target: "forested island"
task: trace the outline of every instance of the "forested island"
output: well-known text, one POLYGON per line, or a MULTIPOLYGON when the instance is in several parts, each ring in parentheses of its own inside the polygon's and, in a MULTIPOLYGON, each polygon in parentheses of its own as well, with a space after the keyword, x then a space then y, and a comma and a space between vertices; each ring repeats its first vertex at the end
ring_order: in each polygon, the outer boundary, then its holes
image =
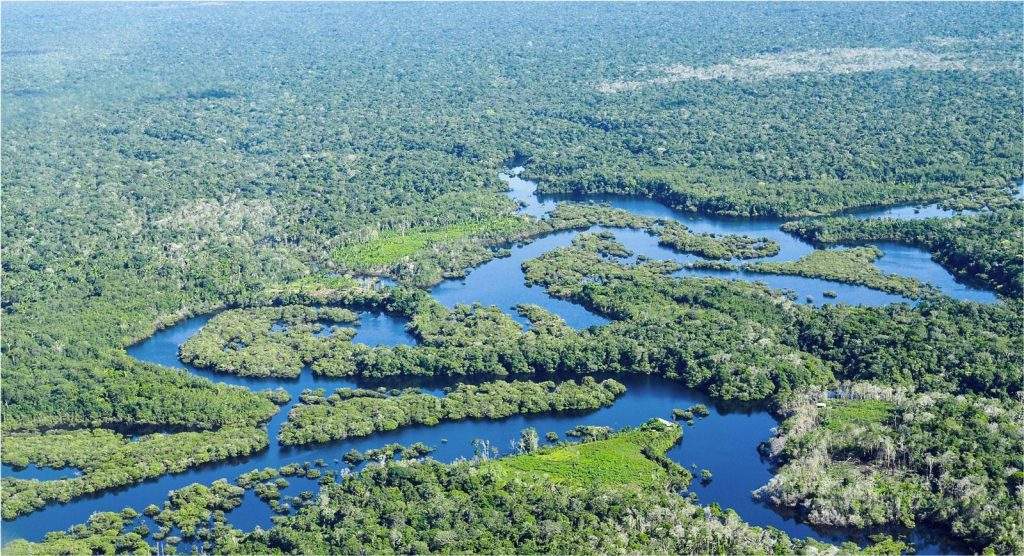
POLYGON ((1024 553, 1024 175, 1024 57, 1020 4, 79 4, 14 4, 2 9, 2 380, 2 508, 4 554, 183 553, 935 553, 1024 553))

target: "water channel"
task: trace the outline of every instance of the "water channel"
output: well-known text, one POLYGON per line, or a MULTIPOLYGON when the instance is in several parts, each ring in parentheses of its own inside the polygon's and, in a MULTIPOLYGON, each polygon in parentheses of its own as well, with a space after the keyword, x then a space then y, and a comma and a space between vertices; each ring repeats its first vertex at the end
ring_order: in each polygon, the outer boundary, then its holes
MULTIPOLYGON (((215 373, 185 365, 177 357, 179 345, 201 329, 212 315, 189 318, 127 349, 138 360, 178 368, 212 380, 259 390, 283 387, 294 399, 269 421, 270 447, 250 457, 209 464, 135 485, 59 504, 2 524, 3 544, 19 537, 39 541, 46 532, 85 522, 93 512, 160 504, 170 490, 224 478, 232 481, 248 470, 323 459, 325 469, 346 470, 340 457, 351 448, 366 450, 394 442, 409 445, 419 441, 436 448, 430 457, 446 462, 473 456, 473 439, 485 439, 506 454, 521 429, 534 426, 542 435, 552 430, 562 436, 566 430, 580 424, 620 427, 637 425, 652 417, 670 418, 672 410, 703 402, 712 414, 685 428, 683 441, 668 452, 670 458, 693 471, 709 469, 714 479, 705 485, 695 479, 692 489, 701 503, 735 509, 750 524, 776 527, 795 537, 813 537, 827 542, 864 541, 864 532, 818 529, 779 513, 751 499, 751 492, 771 479, 772 469, 758 454, 757 445, 768 438, 777 423, 763 408, 720 404, 668 380, 655 377, 617 377, 629 390, 611 406, 591 412, 517 416, 500 420, 474 420, 406 428, 362 438, 296 448, 283 448, 276 443, 277 433, 302 390, 381 385, 318 376, 306 369, 295 379, 245 378, 215 373)), ((480 303, 508 310, 520 303, 535 303, 561 316, 570 326, 581 328, 604 324, 606 319, 572 303, 551 298, 541 288, 524 285, 521 264, 554 248, 568 245, 581 231, 554 233, 511 248, 508 256, 487 262, 471 271, 464 279, 444 281, 431 291, 442 304, 480 303)), ((794 260, 812 251, 814 247, 779 230, 780 220, 746 220, 677 213, 654 201, 620 196, 591 197, 585 200, 608 203, 641 215, 678 220, 695 232, 743 234, 773 239, 782 246, 779 254, 766 260, 794 260)), ((798 299, 812 302, 881 305, 912 301, 864 287, 801 277, 683 269, 678 275, 706 275, 764 282, 771 287, 793 291, 798 299), (838 294, 834 300, 822 295, 827 289, 838 294)), ((895 244, 878 244, 885 254, 877 263, 882 270, 916 278, 955 298, 988 303, 996 301, 996 295, 958 282, 922 250, 895 244)), ((406 322, 386 314, 361 312, 354 342, 387 346, 416 343, 405 329, 406 322)), ((524 213, 542 217, 559 201, 579 198, 535 195, 535 184, 518 177, 519 168, 503 176, 524 213)), ((656 238, 640 231, 613 229, 616 238, 636 254, 686 263, 697 259, 659 246, 656 238)), ((232 524, 244 530, 272 526, 270 508, 248 491, 242 505, 228 515, 232 524)), ((920 552, 937 553, 963 550, 922 529, 906 532, 920 552)), ((3 476, 47 480, 74 476, 76 470, 29 467, 20 471, 4 465, 3 476)), ((947 216, 941 209, 926 207, 922 209, 890 208, 856 214, 857 218, 947 216)), ((317 487, 314 481, 289 477, 291 485, 282 492, 288 496, 317 487)), ((414 385, 440 396, 443 383, 404 383, 400 386, 414 385)))

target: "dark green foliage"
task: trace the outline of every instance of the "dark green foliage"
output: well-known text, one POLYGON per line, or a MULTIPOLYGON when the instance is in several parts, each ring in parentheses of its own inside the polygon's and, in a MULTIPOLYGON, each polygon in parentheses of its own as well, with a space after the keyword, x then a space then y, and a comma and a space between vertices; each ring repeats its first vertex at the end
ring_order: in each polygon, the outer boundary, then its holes
POLYGON ((446 466, 430 461, 412 464, 399 462, 371 468, 321 489, 322 504, 306 507, 268 531, 249 533, 238 548, 245 553, 297 552, 301 553, 416 552, 493 553, 601 553, 627 550, 645 553, 670 553, 714 551, 747 552, 769 546, 785 552, 800 546, 778 531, 755 528, 743 524, 731 513, 719 513, 708 519, 704 511, 667 489, 667 481, 640 490, 620 483, 582 488, 537 475, 508 472, 500 460, 482 464, 466 462, 446 466), (620 528, 629 515, 640 516, 643 527, 620 528))
POLYGON ((207 525, 214 518, 217 511, 224 512, 232 510, 241 504, 244 489, 230 484, 224 480, 218 480, 207 486, 195 484, 170 492, 162 511, 153 518, 155 522, 165 528, 175 528, 180 531, 181 537, 190 538, 195 536, 199 527, 207 525))
MULTIPOLYGON (((589 207, 544 223, 516 215, 496 174, 510 157, 529 159, 526 171, 548 191, 640 193, 682 209, 741 215, 808 215, 878 204, 942 201, 946 206, 989 207, 992 213, 936 221, 850 224, 850 231, 817 241, 888 239, 924 245, 947 267, 1016 299, 1023 293, 1019 205, 1010 204, 1008 181, 1019 177, 1022 151, 1019 5, 951 4, 748 5, 578 4, 213 6, 182 4, 146 11, 106 5, 13 4, 4 6, 3 197, 2 403, 5 459, 8 435, 57 429, 180 432, 202 440, 182 446, 214 454, 221 434, 258 430, 282 400, 132 361, 122 348, 183 317, 221 308, 290 304, 372 305, 381 299, 331 275, 359 267, 423 286, 501 254, 501 242, 598 222, 637 227, 624 216, 589 207), (784 69, 793 55, 835 57, 848 49, 873 62, 839 71, 837 63, 795 72, 784 69), (698 77, 745 61, 761 60, 747 76, 698 77), (403 257, 364 257, 381 240, 403 257)), ((343 340, 261 344, 247 356, 217 354, 227 343, 188 352, 190 359, 231 373, 292 376, 307 361, 320 374, 365 376, 658 372, 729 399, 777 399, 836 377, 881 380, 916 390, 988 396, 1006 403, 1020 392, 1020 304, 1016 301, 990 308, 940 301, 913 308, 814 310, 755 285, 668 278, 669 264, 647 263, 631 270, 599 260, 620 252, 605 242, 594 253, 565 250, 530 266, 531 280, 616 320, 609 327, 576 333, 538 308, 522 308, 534 325, 525 333, 495 310, 476 307, 447 311, 409 289, 388 293, 387 310, 414 316, 420 348, 373 349, 343 340)), ((754 532, 718 511, 710 518, 681 500, 639 493, 617 498, 512 484, 500 493, 469 469, 390 465, 323 508, 307 508, 311 525, 238 538, 210 530, 219 551, 402 552, 741 552, 798 550, 777 533, 754 532), (634 515, 651 516, 651 529, 622 539, 619 526, 634 515), (452 501, 434 522, 422 517, 439 502, 452 501), (697 536, 673 537, 678 525, 698 528, 697 536)), ((122 518, 100 513, 93 523, 54 539, 44 552, 141 551, 122 518)), ((771 252, 755 238, 709 238, 674 229, 661 240, 709 257, 740 257, 771 252)), ((989 538, 962 516, 993 530, 985 506, 937 510, 966 537, 989 538)), ((5 513, 36 505, 10 502, 21 492, 67 488, 4 486, 5 513)), ((997 454, 979 428, 977 459, 997 454)), ((151 534, 171 544, 179 536, 164 528, 151 534)), ((97 443, 78 457, 99 456, 97 443)), ((965 446, 963 466, 977 461, 965 446)), ((1017 470, 1006 481, 1021 487, 1017 470)))
POLYGON ((551 230, 574 229, 585 229, 596 225, 640 229, 658 237, 659 243, 682 253, 691 253, 710 259, 755 258, 776 255, 780 249, 778 243, 767 238, 757 238, 741 235, 725 235, 705 233, 694 233, 677 221, 648 218, 636 215, 625 210, 597 204, 560 203, 542 223, 548 225, 551 230))
POLYGON ((280 387, 272 390, 266 390, 262 392, 264 396, 276 405, 281 406, 285 405, 291 401, 291 396, 287 391, 280 387))
POLYGON ((688 421, 693 419, 693 415, 692 411, 675 408, 672 412, 673 419, 678 420, 684 420, 688 421))
MULTIPOLYGON (((153 519, 160 528, 152 536, 153 541, 164 541, 163 551, 185 538, 199 541, 197 547, 208 541, 222 547, 231 546, 242 533, 226 525, 225 513, 241 505, 244 490, 219 479, 210 485, 193 484, 170 492, 162 509, 154 505, 147 506, 145 514, 153 519), (181 535, 168 536, 174 530, 181 535)), ((66 531, 49 533, 42 542, 34 543, 18 540, 4 546, 4 553, 23 555, 82 554, 156 554, 156 546, 148 545, 145 539, 151 532, 146 524, 133 525, 139 514, 128 507, 120 513, 102 512, 94 514, 86 524, 73 526, 66 531)))
POLYGON ((53 373, 43 370, 26 374, 5 368, 3 395, 6 402, 3 425, 4 431, 106 426, 120 429, 145 431, 154 428, 205 430, 261 422, 270 418, 278 410, 270 400, 242 388, 212 383, 184 372, 143 364, 122 355, 110 365, 74 364, 63 373, 53 373))
POLYGON ((4 553, 15 555, 78 554, 112 554, 116 553, 151 554, 151 549, 141 534, 127 530, 133 520, 115 512, 101 512, 91 515, 87 523, 73 527, 65 532, 51 532, 41 543, 30 543, 21 539, 4 546, 4 553))
MULTIPOLYGON (((107 355, 179 317, 245 299, 260 289, 331 265, 330 252, 377 236, 509 216, 512 208, 494 174, 511 154, 529 156, 529 171, 549 189, 654 194, 682 208, 744 214, 821 212, 862 205, 936 199, 1006 201, 1006 180, 1020 172, 1020 73, 1013 66, 1020 36, 1013 5, 918 5, 909 12, 885 5, 805 6, 785 10, 737 5, 707 10, 694 6, 478 6, 454 19, 448 6, 387 7, 387 18, 369 5, 221 11, 216 17, 242 34, 226 45, 210 13, 170 26, 158 11, 130 15, 95 4, 65 9, 29 5, 4 11, 5 35, 14 51, 46 53, 79 44, 76 61, 57 79, 46 68, 47 55, 10 56, 5 63, 3 169, 4 228, 4 421, 28 422, 60 414, 65 427, 106 419, 135 422, 125 407, 105 408, 103 396, 88 396, 69 411, 47 394, 55 389, 104 393, 115 363, 141 383, 165 392, 138 394, 141 422, 180 424, 166 370, 149 377, 107 355), (963 56, 985 71, 933 71, 911 67, 846 74, 808 73, 760 81, 712 80, 682 81, 615 94, 599 93, 601 83, 658 77, 659 68, 679 63, 702 67, 766 53, 849 47, 853 44, 963 56), (128 25, 150 39, 113 58, 104 53, 109 37, 128 25), (268 36, 274 38, 275 64, 267 65, 268 36), (317 67, 309 67, 309 45, 318 45, 317 67), (701 32, 675 33, 699 18, 701 32), (824 34, 813 24, 827 15, 832 23, 824 34), (49 17, 77 25, 37 25, 49 17)), ((182 401, 224 394, 196 385, 175 395, 182 401)))
POLYGON ((331 344, 349 341, 354 334, 354 330, 334 328, 329 337, 320 337, 313 334, 332 327, 334 322, 351 322, 357 320, 354 312, 339 307, 315 308, 299 305, 290 305, 281 307, 264 307, 224 311, 216 316, 198 333, 181 345, 179 352, 181 360, 201 368, 211 368, 217 371, 245 376, 268 376, 295 377, 314 354, 329 350, 331 344))
POLYGON ((682 225, 672 220, 661 225, 657 232, 660 243, 680 252, 691 253, 710 259, 730 259, 735 258, 746 259, 773 256, 779 253, 780 247, 775 241, 765 238, 756 238, 740 235, 728 235, 696 234, 689 231, 682 225))
POLYGON ((939 299, 925 302, 915 308, 899 305, 877 308, 829 306, 810 312, 802 312, 798 343, 802 349, 838 364, 841 378, 855 380, 872 380, 924 391, 975 392, 983 395, 1007 398, 1016 396, 1024 387, 1024 378, 1021 374, 1024 312, 1019 301, 990 305, 984 305, 939 299))
POLYGON ((585 441, 602 440, 608 438, 612 431, 610 427, 589 425, 578 425, 567 431, 565 435, 572 437, 579 438, 585 441))
POLYGON ((707 279, 678 279, 667 276, 664 263, 650 262, 627 268, 606 254, 622 254, 623 247, 603 234, 579 236, 571 247, 557 249, 524 264, 527 280, 546 286, 550 293, 571 299, 617 320, 610 325, 582 334, 593 347, 583 352, 586 358, 615 357, 606 368, 631 372, 660 372, 683 381, 689 386, 705 388, 714 396, 725 399, 757 400, 783 394, 796 386, 831 381, 831 370, 814 356, 795 349, 795 309, 786 297, 755 284, 707 279))

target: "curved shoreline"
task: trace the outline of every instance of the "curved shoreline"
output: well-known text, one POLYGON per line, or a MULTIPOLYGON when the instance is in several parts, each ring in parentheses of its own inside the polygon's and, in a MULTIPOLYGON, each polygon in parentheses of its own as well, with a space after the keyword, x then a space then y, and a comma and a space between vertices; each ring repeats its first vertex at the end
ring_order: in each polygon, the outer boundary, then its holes
MULTIPOLYGON (((670 400, 631 396, 630 391, 610 408, 574 415, 515 416, 482 426, 474 422, 434 427, 413 426, 367 437, 302 448, 286 448, 273 441, 297 399, 297 394, 307 387, 330 389, 360 385, 353 380, 316 376, 306 368, 294 379, 256 378, 239 377, 190 367, 177 360, 177 348, 216 314, 219 310, 163 327, 147 339, 128 348, 127 353, 140 361, 174 367, 213 381, 253 389, 283 387, 293 395, 293 401, 280 409, 266 424, 271 446, 240 461, 217 462, 64 504, 56 504, 4 524, 5 538, 38 538, 43 531, 65 528, 54 524, 54 510, 67 525, 83 521, 93 511, 122 503, 134 506, 161 500, 160 490, 184 486, 192 482, 210 482, 228 472, 240 472, 262 466, 277 466, 303 459, 340 454, 343 446, 375 447, 388 440, 423 441, 425 436, 447 434, 462 426, 479 434, 484 429, 494 438, 512 438, 521 423, 542 423, 563 427, 570 422, 605 422, 603 415, 620 415, 609 422, 617 426, 632 424, 633 414, 624 422, 623 412, 652 417, 652 404, 684 405, 692 392, 670 400)), ((570 243, 579 234, 608 228, 597 226, 585 230, 557 231, 541 235, 524 244, 511 246, 508 257, 493 259, 467 271, 465 278, 445 280, 433 287, 430 294, 447 306, 478 301, 508 310, 514 304, 534 302, 565 318, 570 325, 583 328, 608 321, 578 305, 553 298, 541 289, 528 287, 514 277, 521 276, 521 263, 548 250, 570 243)), ((837 531, 813 527, 750 501, 750 488, 735 488, 726 494, 720 481, 692 488, 705 504, 713 502, 736 509, 749 524, 778 527, 794 536, 811 536, 829 543, 863 537, 863 531, 837 531)), ((777 223, 734 220, 735 230, 721 220, 699 217, 688 219, 674 217, 694 232, 758 234, 755 230, 770 231, 774 237, 786 236, 786 244, 778 255, 755 260, 783 260, 814 247, 777 229, 777 223), (693 225, 699 221, 705 229, 693 225)), ((765 439, 777 422, 764 410, 747 411, 747 417, 760 423, 749 438, 755 444, 729 457, 755 463, 762 470, 752 474, 746 470, 754 488, 763 484, 761 474, 772 475, 768 465, 757 457, 756 444, 765 439)), ((674 260, 695 259, 692 255, 680 254, 658 244, 658 239, 642 231, 617 228, 610 230, 637 254, 674 260)), ((860 294, 880 305, 906 300, 866 288, 842 288, 843 284, 826 280, 803 279, 803 289, 811 286, 842 290, 838 303, 860 294)), ((626 199, 617 208, 633 211, 678 214, 659 203, 626 199)), ((699 423, 673 458, 685 466, 700 440, 688 439, 709 423, 699 423)), ((717 430, 708 441, 709 455, 721 456, 723 431, 717 430)), ((442 460, 467 456, 451 443, 441 443, 449 449, 435 455, 442 460)), ((741 280, 766 281, 769 275, 742 273, 741 280)), ((679 273, 722 277, 718 271, 684 271, 679 273)), ((715 477, 743 476, 739 473, 713 469, 715 477)), ((715 406, 715 419, 737 414, 719 410, 721 404, 715 406)), ((802 281, 792 277, 783 277, 792 285, 802 281)), ((737 434, 723 433, 736 443, 737 434)), ((539 207, 544 202, 532 195, 539 207)))

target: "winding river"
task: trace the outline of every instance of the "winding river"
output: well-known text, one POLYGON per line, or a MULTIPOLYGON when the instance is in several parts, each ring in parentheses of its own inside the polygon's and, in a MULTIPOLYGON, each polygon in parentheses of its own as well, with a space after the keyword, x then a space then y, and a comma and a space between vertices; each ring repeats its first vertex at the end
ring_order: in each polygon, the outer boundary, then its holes
MULTIPOLYGON (((750 492, 769 481, 773 470, 758 454, 757 445, 768 438, 777 423, 763 408, 717 403, 674 382, 656 377, 617 377, 629 390, 611 406, 591 412, 518 416, 500 420, 476 420, 411 427, 358 439, 294 448, 280 447, 274 439, 302 389, 381 385, 315 376, 306 368, 297 379, 245 378, 214 373, 182 364, 177 357, 178 347, 212 317, 207 315, 186 320, 128 348, 128 354, 142 361, 178 368, 217 381, 255 389, 283 387, 294 399, 269 421, 270 447, 250 457, 200 466, 188 471, 46 508, 1 525, 4 544, 19 537, 38 541, 46 532, 85 522, 92 513, 162 503, 168 491, 196 482, 209 483, 220 478, 234 479, 248 470, 323 459, 324 469, 347 470, 340 457, 351 448, 366 450, 394 442, 409 445, 419 441, 436 448, 431 457, 446 462, 473 456, 472 440, 485 439, 506 454, 522 428, 533 426, 543 435, 551 430, 560 434, 579 424, 620 427, 637 425, 652 417, 670 417, 672 409, 704 402, 712 414, 685 428, 683 441, 668 452, 670 458, 693 471, 709 469, 714 477, 707 485, 695 480, 692 489, 701 502, 734 509, 750 524, 776 527, 795 537, 813 537, 826 542, 864 541, 866 533, 815 528, 753 501, 750 492)), ((557 232, 511 248, 508 256, 492 260, 472 270, 464 279, 444 281, 431 291, 442 304, 480 303, 508 310, 520 303, 535 303, 561 316, 571 326, 580 328, 603 324, 606 320, 575 304, 549 297, 542 288, 524 285, 521 263, 570 242, 582 231, 557 232)), ((780 220, 746 220, 677 213, 654 201, 620 196, 587 197, 642 215, 677 220, 696 232, 744 234, 774 239, 782 246, 779 254, 766 260, 792 260, 812 252, 814 247, 779 230, 780 220)), ((816 304, 840 302, 850 304, 881 305, 911 300, 863 287, 809 278, 700 270, 681 270, 678 275, 701 275, 760 281, 774 288, 792 290, 799 298, 816 304), (822 295, 827 289, 839 294, 834 300, 822 295)), ((996 301, 995 294, 959 283, 920 249, 893 244, 878 244, 885 254, 877 263, 882 270, 916 278, 955 298, 988 303, 996 301)), ((415 344, 403 321, 386 314, 362 312, 354 341, 372 345, 415 344)), ((524 213, 542 217, 559 201, 580 199, 562 196, 536 196, 534 183, 519 177, 520 167, 502 176, 524 213)), ((635 254, 687 263, 697 259, 659 246, 656 239, 644 232, 613 228, 612 233, 635 254)), ((229 520, 242 530, 271 527, 271 510, 248 490, 241 506, 229 513, 229 520)), ((918 552, 935 553, 963 551, 921 528, 905 532, 917 545, 918 552)), ((920 209, 901 207, 857 213, 858 218, 882 217, 913 218, 949 215, 933 206, 920 209)), ((29 467, 20 471, 4 465, 3 476, 47 480, 73 476, 76 470, 29 467)), ((305 490, 315 491, 315 481, 289 477, 290 486, 281 492, 287 498, 305 490)), ((416 385, 439 396, 443 382, 404 382, 401 386, 416 385)), ((524 326, 526 320, 512 313, 524 326)))

